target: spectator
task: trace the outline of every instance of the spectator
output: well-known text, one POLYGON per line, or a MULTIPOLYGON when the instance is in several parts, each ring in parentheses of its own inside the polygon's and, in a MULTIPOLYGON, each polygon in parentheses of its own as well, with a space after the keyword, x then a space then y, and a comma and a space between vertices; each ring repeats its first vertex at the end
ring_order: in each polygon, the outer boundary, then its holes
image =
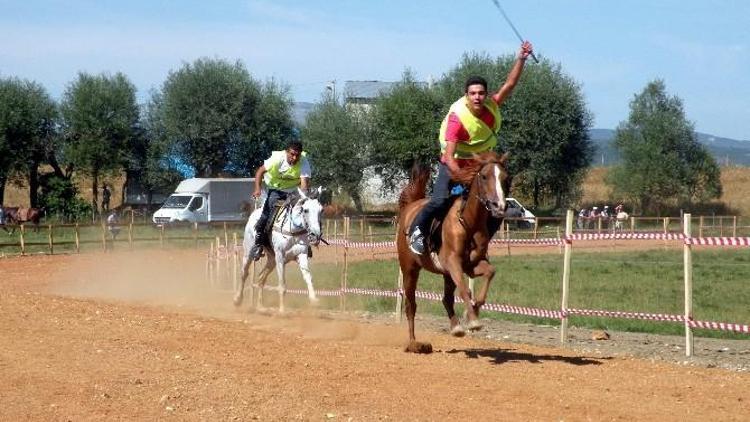
POLYGON ((104 184, 102 190, 102 212, 106 213, 107 212, 109 211, 110 200, 111 196, 111 192, 108 187, 107 184, 104 184))
POLYGON ((107 227, 111 237, 113 241, 115 240, 120 231, 119 222, 119 218, 116 212, 112 212, 107 218, 107 227))

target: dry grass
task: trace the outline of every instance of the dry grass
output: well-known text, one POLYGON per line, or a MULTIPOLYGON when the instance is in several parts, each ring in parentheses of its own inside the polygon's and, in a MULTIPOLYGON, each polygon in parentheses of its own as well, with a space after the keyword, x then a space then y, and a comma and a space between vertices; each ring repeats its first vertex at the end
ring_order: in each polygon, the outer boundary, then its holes
MULTIPOLYGON (((3 205, 12 206, 29 207, 29 193, 28 184, 24 181, 22 185, 15 181, 6 184, 3 205)), ((99 180, 99 203, 101 203, 101 191, 102 183, 107 183, 111 192, 110 207, 115 208, 121 205, 121 198, 124 181, 124 177, 106 177, 99 180)), ((79 195, 87 201, 90 202, 92 198, 92 184, 90 178, 78 177, 74 176, 74 180, 79 190, 79 195)))
MULTIPOLYGON (((750 215, 750 167, 722 167, 721 172, 721 180, 723 188, 723 194, 718 202, 724 203, 729 208, 737 211, 741 216, 746 216, 750 215)), ((590 204, 600 204, 613 203, 613 198, 610 197, 611 189, 603 182, 609 169, 605 167, 594 167, 589 172, 584 181, 582 203, 587 205, 590 204)))

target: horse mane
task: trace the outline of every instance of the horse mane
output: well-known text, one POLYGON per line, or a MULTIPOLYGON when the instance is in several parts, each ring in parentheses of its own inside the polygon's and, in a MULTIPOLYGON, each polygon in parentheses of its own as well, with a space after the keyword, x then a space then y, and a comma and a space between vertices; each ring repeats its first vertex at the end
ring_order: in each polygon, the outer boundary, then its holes
POLYGON ((426 197, 426 188, 427 182, 430 176, 430 170, 428 167, 415 164, 412 169, 409 183, 404 187, 399 196, 399 210, 401 210, 408 204, 426 197))
POLYGON ((451 172, 451 180, 463 185, 470 185, 476 175, 484 164, 491 163, 497 163, 504 167, 506 164, 508 154, 499 155, 493 151, 487 151, 480 154, 475 154, 474 159, 456 172, 451 172))

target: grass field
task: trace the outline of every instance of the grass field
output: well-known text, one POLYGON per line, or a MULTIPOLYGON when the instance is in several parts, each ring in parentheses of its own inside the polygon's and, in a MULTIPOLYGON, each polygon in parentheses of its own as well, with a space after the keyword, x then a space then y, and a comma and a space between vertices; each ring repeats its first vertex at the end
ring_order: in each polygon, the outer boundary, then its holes
MULTIPOLYGON (((655 249, 646 251, 622 252, 574 253, 572 261, 569 308, 652 313, 682 315, 684 307, 682 249, 667 250, 655 249)), ((750 277, 750 250, 737 250, 706 250, 693 252, 694 277, 693 284, 693 315, 696 320, 750 324, 750 286, 747 282, 750 277)), ((559 310, 562 269, 562 257, 558 254, 543 254, 493 257, 492 261, 498 271, 489 293, 488 302, 553 310, 559 310)), ((392 290, 396 288, 398 269, 397 261, 392 259, 351 263, 348 267, 348 287, 392 290)), ((572 316, 569 321, 575 326, 615 330, 679 335, 685 331, 681 323, 608 318, 572 316)), ((349 295, 346 307, 374 312, 395 312, 395 299, 349 295)), ((338 289, 340 281, 342 265, 326 264, 314 264, 315 289, 338 289)), ((558 320, 520 316, 485 311, 482 316, 492 318, 553 325, 559 325, 558 320)), ((418 289, 442 294, 443 278, 423 271, 418 289)), ((440 302, 418 300, 418 312, 444 316, 445 312, 440 302)), ((710 330, 695 330, 698 336, 747 339, 747 335, 710 330)), ((303 288, 304 284, 296 269, 288 271, 290 288, 303 288)), ((333 308, 338 305, 338 298, 323 298, 333 308)), ((302 305, 306 298, 297 298, 302 305)), ((276 284, 273 276, 270 284, 276 284)))

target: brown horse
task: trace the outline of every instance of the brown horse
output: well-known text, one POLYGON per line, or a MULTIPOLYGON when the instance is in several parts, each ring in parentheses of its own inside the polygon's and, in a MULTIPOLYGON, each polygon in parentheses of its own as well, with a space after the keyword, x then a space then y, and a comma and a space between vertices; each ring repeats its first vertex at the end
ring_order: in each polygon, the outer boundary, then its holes
MULTIPOLYGON (((35 231, 39 232, 39 224, 43 214, 43 208, 31 208, 9 207, 3 207, 5 218, 5 223, 13 226, 10 234, 15 233, 15 226, 28 222, 33 223, 35 231)), ((6 227, 6 232, 8 231, 6 227)))
POLYGON ((426 203, 425 188, 429 175, 427 171, 422 171, 415 175, 402 192, 399 199, 399 230, 396 238, 400 266, 403 276, 403 285, 410 342, 405 351, 412 352, 429 353, 433 350, 431 344, 416 342, 414 328, 416 308, 415 295, 419 274, 422 269, 444 276, 444 296, 442 301, 450 320, 451 334, 460 337, 466 333, 454 311, 454 296, 456 288, 466 307, 469 331, 480 330, 482 326, 478 319, 479 310, 485 302, 490 283, 495 273, 495 268, 489 263, 487 255, 490 238, 487 225, 489 216, 503 218, 506 206, 505 199, 509 192, 511 178, 507 170, 507 154, 500 156, 492 151, 476 155, 473 164, 462 169, 460 174, 452 174, 452 180, 469 187, 468 196, 454 201, 442 223, 440 235, 442 245, 438 251, 433 251, 429 241, 424 255, 418 256, 409 250, 407 232, 414 218, 426 203), (463 274, 473 277, 484 277, 485 281, 474 302, 463 278, 463 274))

